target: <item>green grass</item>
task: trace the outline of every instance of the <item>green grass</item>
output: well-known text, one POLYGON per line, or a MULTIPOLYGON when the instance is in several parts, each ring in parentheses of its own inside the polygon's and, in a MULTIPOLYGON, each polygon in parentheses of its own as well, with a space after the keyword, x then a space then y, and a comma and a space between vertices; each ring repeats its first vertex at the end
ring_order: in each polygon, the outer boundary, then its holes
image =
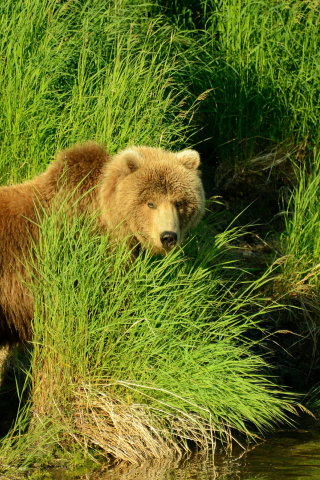
POLYGON ((0 7, 1 40, 0 45, 1 148, 0 167, 0 181, 9 182, 31 176, 45 165, 60 147, 90 138, 105 142, 112 152, 129 143, 147 143, 166 146, 180 145, 198 128, 192 142, 201 142, 200 151, 205 153, 207 163, 219 160, 235 163, 248 159, 264 150, 271 150, 284 142, 287 149, 295 145, 315 145, 319 140, 318 116, 320 92, 319 74, 320 62, 319 5, 311 0, 300 2, 292 0, 271 1, 241 0, 156 3, 140 4, 134 1, 106 2, 100 0, 62 3, 55 0, 16 2, 5 0, 0 7), (210 89, 194 117, 194 100, 210 89), (191 117, 193 130, 185 129, 191 117))
POLYGON ((281 273, 276 287, 292 301, 297 301, 302 309, 306 320, 309 325, 309 331, 316 340, 319 329, 319 316, 320 312, 319 305, 320 283, 320 226, 319 219, 320 155, 315 151, 313 163, 310 170, 305 168, 297 168, 298 184, 293 190, 290 202, 287 211, 282 213, 285 217, 286 226, 281 238, 281 253, 284 257, 280 264, 281 273))
MULTIPOLYGON (((197 120, 204 128, 197 137, 199 141, 212 137, 206 146, 200 146, 212 160, 227 161, 233 163, 246 160, 264 150, 271 150, 284 141, 287 148, 306 142, 311 147, 318 143, 320 134, 318 118, 320 91, 319 71, 320 63, 319 3, 312 0, 297 1, 293 0, 185 0, 180 2, 161 2, 169 23, 188 29, 192 37, 200 43, 202 50, 197 53, 198 63, 194 65, 192 91, 197 92, 213 88, 202 108, 197 120)), ((190 53, 191 61, 195 56, 190 48, 186 53, 190 53)))
POLYGON ((320 386, 318 382, 311 390, 309 393, 308 398, 308 402, 307 406, 314 412, 318 415, 320 410, 320 386))
MULTIPOLYGON (((226 243, 238 234, 234 229, 206 240, 207 227, 181 251, 177 251, 163 259, 151 259, 147 253, 132 264, 124 247, 110 248, 112 237, 100 238, 90 227, 90 219, 76 220, 71 226, 52 216, 43 220, 41 240, 36 252, 38 259, 36 293, 35 340, 31 355, 32 365, 23 394, 30 396, 9 436, 3 440, 0 453, 2 462, 26 465, 36 460, 45 462, 54 453, 75 452, 75 445, 89 457, 107 453, 135 462, 187 448, 187 437, 208 448, 216 437, 227 442, 239 431, 250 436, 273 429, 291 411, 293 402, 268 381, 269 368, 264 358, 255 353, 260 346, 247 339, 275 306, 257 295, 270 273, 244 287, 226 258, 226 243), (119 438, 125 447, 119 450, 119 438)), ((215 157, 236 164, 264 149, 295 145, 307 140, 308 147, 318 142, 319 74, 319 6, 310 2, 265 1, 181 2, 171 11, 154 2, 144 4, 134 1, 89 1, 27 0, 23 2, 2 1, 0 7, 0 184, 8 184, 27 179, 43 171, 61 148, 90 138, 104 143, 111 154, 131 144, 145 144, 177 150, 210 137, 210 141, 198 146, 209 166, 215 157)), ((317 276, 311 253, 317 251, 317 202, 318 174, 316 165, 309 184, 304 173, 294 201, 295 214, 288 217, 283 249, 289 257, 282 267, 284 292, 290 293, 308 273, 308 290, 317 299, 317 276)))
POLYGON ((284 394, 267 379, 268 366, 262 356, 255 353, 256 343, 246 338, 249 332, 258 328, 260 320, 274 309, 274 305, 264 306, 264 300, 257 293, 267 278, 234 292, 232 287, 238 276, 231 275, 232 266, 225 256, 225 244, 237 235, 237 230, 230 230, 207 241, 201 231, 180 251, 176 251, 164 258, 152 258, 147 252, 132 263, 129 252, 110 236, 104 237, 92 233, 92 219, 79 219, 70 224, 61 211, 45 218, 41 225, 41 241, 36 250, 37 265, 35 271, 36 312, 34 322, 34 337, 30 377, 31 397, 15 428, 4 441, 0 455, 8 463, 28 464, 56 452, 58 448, 72 452, 75 445, 80 445, 88 457, 109 454, 135 464, 149 457, 158 458, 189 449, 187 440, 192 440, 203 448, 208 448, 216 438, 228 443, 244 433, 250 437, 272 430, 280 422, 288 421, 287 412, 294 412, 292 397, 284 394))
POLYGON ((290 308, 290 317, 289 328, 298 334, 296 343, 303 342, 300 351, 304 349, 308 356, 308 369, 309 388, 311 392, 311 401, 308 394, 309 406, 313 411, 319 410, 319 403, 318 368, 320 321, 320 306, 319 302, 320 288, 320 224, 319 220, 320 182, 320 154, 315 150, 312 166, 307 167, 296 166, 296 173, 298 180, 296 187, 292 189, 292 193, 288 208, 281 213, 285 219, 285 229, 281 236, 281 241, 279 247, 279 274, 277 279, 274 283, 274 297, 281 297, 283 302, 290 308))
POLYGON ((0 45, 0 113, 1 125, 0 182, 11 183, 30 177, 42 170, 52 159, 57 150, 77 142, 92 139, 105 143, 111 154, 129 144, 146 144, 173 148, 181 146, 187 135, 188 111, 180 105, 186 93, 172 85, 171 78, 177 68, 183 77, 183 67, 173 46, 177 40, 170 27, 161 27, 156 19, 149 19, 145 13, 143 6, 128 2, 102 2, 98 0, 87 2, 68 2, 61 4, 58 0, 15 2, 5 0, 0 7, 0 28, 2 33, 0 45))

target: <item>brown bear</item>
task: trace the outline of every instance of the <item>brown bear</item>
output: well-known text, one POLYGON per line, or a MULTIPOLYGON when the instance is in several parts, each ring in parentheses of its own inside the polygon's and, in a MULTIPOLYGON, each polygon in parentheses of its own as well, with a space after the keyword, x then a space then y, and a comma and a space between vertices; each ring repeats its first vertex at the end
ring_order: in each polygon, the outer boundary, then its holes
POLYGON ((78 199, 77 208, 80 213, 101 211, 97 217, 98 227, 102 230, 115 230, 121 223, 121 236, 133 238, 130 246, 145 247, 150 246, 155 253, 163 254, 182 242, 186 232, 198 223, 204 212, 204 193, 198 169, 200 162, 199 154, 193 150, 185 150, 178 153, 173 153, 160 148, 142 147, 129 148, 112 157, 98 144, 90 142, 61 152, 45 172, 32 180, 19 185, 6 186, 0 187, 0 344, 27 341, 31 339, 31 322, 34 308, 33 299, 28 289, 21 280, 29 278, 23 262, 30 252, 31 241, 38 241, 37 213, 42 209, 50 208, 66 194, 73 192, 73 200, 78 199))

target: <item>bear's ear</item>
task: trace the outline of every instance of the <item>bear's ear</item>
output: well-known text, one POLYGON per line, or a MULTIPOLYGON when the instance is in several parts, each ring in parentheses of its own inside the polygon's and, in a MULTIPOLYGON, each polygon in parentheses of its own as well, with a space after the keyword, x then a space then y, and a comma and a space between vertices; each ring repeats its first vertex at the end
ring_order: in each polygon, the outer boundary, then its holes
POLYGON ((194 150, 190 149, 188 149, 178 153, 177 156, 178 160, 187 168, 191 170, 193 170, 197 169, 200 164, 200 157, 198 152, 194 150))
POLYGON ((132 173, 141 168, 144 162, 144 158, 135 150, 130 148, 130 149, 125 150, 120 154, 121 158, 123 167, 126 169, 126 173, 132 173))

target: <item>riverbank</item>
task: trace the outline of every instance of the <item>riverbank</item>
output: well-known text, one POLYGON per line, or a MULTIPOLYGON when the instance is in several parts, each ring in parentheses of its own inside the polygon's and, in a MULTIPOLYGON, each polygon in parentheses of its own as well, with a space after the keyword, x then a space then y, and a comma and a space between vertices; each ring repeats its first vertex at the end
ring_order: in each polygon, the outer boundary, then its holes
POLYGON ((57 467, 53 463, 49 468, 41 470, 30 468, 19 474, 15 473, 4 477, 0 476, 0 480, 18 480, 22 478, 37 479, 63 480, 67 477, 71 480, 147 480, 151 479, 158 480, 177 479, 192 480, 201 480, 205 478, 211 478, 229 480, 263 480, 272 480, 285 478, 289 480, 298 480, 302 478, 316 478, 320 465, 320 428, 319 421, 303 416, 294 427, 283 428, 278 431, 276 436, 269 436, 244 450, 235 444, 232 451, 227 452, 218 445, 213 456, 210 452, 206 455, 196 451, 190 452, 187 456, 157 460, 150 460, 135 466, 124 463, 115 463, 107 464, 101 467, 83 466, 71 471, 66 468, 57 467))

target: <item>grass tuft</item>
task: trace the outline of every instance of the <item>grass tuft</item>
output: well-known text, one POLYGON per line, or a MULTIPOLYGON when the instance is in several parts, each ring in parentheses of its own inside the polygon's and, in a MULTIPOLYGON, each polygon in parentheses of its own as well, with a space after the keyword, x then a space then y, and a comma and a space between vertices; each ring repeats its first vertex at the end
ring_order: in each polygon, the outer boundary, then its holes
POLYGON ((266 278, 236 292, 231 288, 238 279, 227 273, 231 266, 225 255, 225 244, 238 234, 234 228, 205 242, 203 233, 194 236, 184 248, 173 252, 164 258, 152 258, 148 251, 132 262, 129 251, 109 235, 105 237, 93 232, 92 219, 75 219, 70 225, 69 216, 59 213, 43 217, 39 247, 35 247, 34 284, 36 295, 36 310, 33 327, 34 337, 30 377, 32 396, 25 413, 30 423, 22 444, 28 445, 27 452, 12 448, 12 441, 16 433, 11 433, 11 447, 4 449, 7 455, 23 462, 42 453, 40 436, 46 452, 61 448, 69 452, 73 444, 80 445, 85 454, 94 459, 111 454, 122 460, 138 463, 147 458, 158 458, 188 450, 190 441, 207 450, 218 439, 228 443, 234 439, 241 443, 239 432, 253 438, 273 429, 279 423, 288 421, 287 413, 294 412, 294 400, 280 391, 267 377, 268 366, 263 357, 254 353, 256 344, 247 338, 248 331, 259 328, 259 320, 276 306, 264 306, 264 300, 256 293, 266 278))
POLYGON ((282 235, 282 252, 284 256, 279 262, 281 266, 281 272, 277 288, 284 293, 292 300, 298 300, 307 320, 312 324, 319 323, 320 306, 318 301, 320 290, 320 235, 319 212, 318 204, 319 200, 320 174, 320 156, 315 152, 314 160, 309 171, 305 168, 296 168, 298 184, 294 189, 285 215, 286 227, 282 235))

